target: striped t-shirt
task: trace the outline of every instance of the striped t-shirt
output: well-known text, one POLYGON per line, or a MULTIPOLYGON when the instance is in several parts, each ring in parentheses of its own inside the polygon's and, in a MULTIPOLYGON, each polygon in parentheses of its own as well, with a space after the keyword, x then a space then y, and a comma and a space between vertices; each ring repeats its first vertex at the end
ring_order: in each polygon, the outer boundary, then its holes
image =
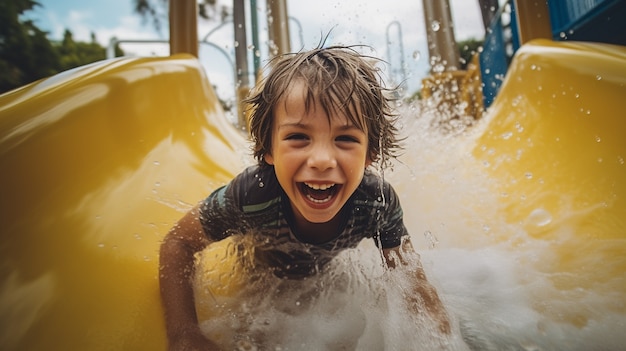
POLYGON ((278 277, 301 278, 317 273, 334 257, 344 249, 356 247, 363 238, 373 238, 377 246, 384 249, 397 247, 408 233, 403 223, 403 214, 397 194, 389 184, 367 169, 362 181, 340 212, 344 218, 340 233, 327 242, 314 244, 300 240, 293 224, 294 219, 289 200, 277 180, 273 166, 252 166, 246 169, 225 186, 219 188, 206 198, 201 206, 200 219, 205 232, 212 240, 220 240, 232 235, 248 235, 253 240, 255 264, 266 264, 278 277))

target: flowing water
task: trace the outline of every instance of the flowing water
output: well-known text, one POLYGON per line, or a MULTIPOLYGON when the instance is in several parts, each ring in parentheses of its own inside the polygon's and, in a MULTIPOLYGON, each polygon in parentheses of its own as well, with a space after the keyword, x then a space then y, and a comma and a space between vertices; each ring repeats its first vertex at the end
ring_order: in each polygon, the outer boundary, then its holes
MULTIPOLYGON (((328 272, 304 281, 289 281, 263 276, 240 282, 230 291, 216 291, 209 275, 224 261, 208 248, 199 270, 196 287, 203 331, 230 349, 251 350, 593 350, 622 350, 626 348, 624 296, 610 292, 623 290, 623 276, 605 280, 603 289, 579 287, 564 288, 558 281, 577 281, 570 274, 544 268, 557 258, 551 242, 530 237, 522 226, 509 224, 498 216, 498 194, 494 194, 483 165, 471 155, 484 124, 456 118, 447 119, 425 105, 402 106, 401 130, 406 137, 405 152, 390 169, 385 170, 385 178, 393 184, 401 198, 405 214, 405 221, 430 281, 436 286, 454 323, 451 336, 442 336, 432 321, 422 316, 407 312, 404 300, 406 278, 401 271, 391 272, 382 268, 380 254, 371 241, 364 241, 357 249, 346 251, 336 258, 328 272)), ((533 213, 535 225, 542 226, 552 221, 549 214, 533 213)), ((230 281, 241 272, 221 272, 223 281, 230 281)), ((565 238, 572 235, 564 225, 559 236, 565 238)), ((599 267, 593 256, 588 258, 591 267, 599 267)))

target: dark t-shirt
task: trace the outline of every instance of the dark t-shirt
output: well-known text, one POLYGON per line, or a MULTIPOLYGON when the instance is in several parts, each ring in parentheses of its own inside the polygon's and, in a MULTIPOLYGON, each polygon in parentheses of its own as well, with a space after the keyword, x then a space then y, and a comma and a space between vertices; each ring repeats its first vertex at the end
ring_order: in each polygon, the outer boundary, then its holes
POLYGON ((200 219, 206 235, 213 240, 220 240, 235 234, 245 235, 251 237, 256 264, 266 264, 279 277, 300 278, 315 274, 342 250, 356 247, 363 238, 373 238, 377 246, 384 249, 397 247, 408 233, 403 223, 403 214, 397 195, 391 186, 367 169, 361 183, 340 212, 344 219, 340 232, 327 242, 312 244, 299 239, 294 223, 294 219, 289 200, 277 180, 273 166, 253 166, 246 169, 228 184, 219 188, 206 198, 201 206, 200 219))

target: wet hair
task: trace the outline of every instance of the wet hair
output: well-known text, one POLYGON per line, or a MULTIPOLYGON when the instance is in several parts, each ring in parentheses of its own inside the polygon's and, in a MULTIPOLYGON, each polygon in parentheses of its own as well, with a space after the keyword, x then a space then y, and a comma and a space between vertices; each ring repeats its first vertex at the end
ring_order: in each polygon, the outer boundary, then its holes
POLYGON ((397 157, 396 153, 400 148, 395 125, 396 116, 392 110, 391 90, 384 87, 378 70, 373 63, 378 59, 360 54, 353 46, 333 46, 277 56, 268 65, 269 73, 251 93, 244 103, 248 104, 250 134, 254 143, 253 148, 254 157, 261 165, 265 164, 264 155, 270 154, 276 106, 284 99, 295 82, 304 84, 305 94, 305 109, 308 113, 319 102, 329 119, 341 112, 358 128, 367 134, 368 142, 368 156, 372 162, 380 161, 384 165, 390 157, 397 157))

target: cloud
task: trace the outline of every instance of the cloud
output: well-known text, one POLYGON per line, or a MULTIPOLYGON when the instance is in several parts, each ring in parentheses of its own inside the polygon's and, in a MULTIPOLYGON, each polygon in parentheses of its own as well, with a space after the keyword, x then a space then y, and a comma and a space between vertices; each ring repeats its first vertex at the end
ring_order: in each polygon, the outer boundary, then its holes
POLYGON ((456 0, 452 0, 451 6, 452 10, 452 16, 455 28, 455 36, 457 40, 465 40, 470 38, 481 39, 484 37, 484 30, 482 22, 482 17, 478 1, 456 0))
MULTIPOLYGON (((428 73, 428 54, 425 25, 421 1, 392 0, 352 2, 336 0, 325 0, 311 1, 289 0, 287 5, 290 17, 290 26, 293 50, 308 49, 316 46, 325 35, 329 34, 328 44, 363 44, 371 46, 374 50, 371 55, 392 62, 394 67, 384 66, 384 74, 389 75, 393 72, 399 72, 400 51, 404 52, 403 60, 409 81, 409 89, 414 90, 420 87, 421 77, 428 73), (400 23, 401 36, 393 24, 400 23)), ((167 39, 167 26, 160 35, 149 22, 145 23, 140 16, 129 10, 123 13, 112 22, 100 22, 96 12, 88 10, 71 10, 63 18, 51 11, 46 11, 51 27, 51 37, 61 39, 66 27, 72 31, 75 40, 91 41, 91 32, 95 33, 97 41, 104 46, 108 46, 111 38, 139 40, 144 39, 167 39)), ((202 45, 200 55, 211 81, 219 85, 232 85, 232 67, 223 54, 229 54, 234 61, 233 24, 229 23, 222 26, 210 36, 211 45, 202 45)), ((457 39, 480 38, 484 35, 477 1, 450 0, 457 39)), ((167 45, 121 43, 121 47, 128 55, 169 55, 169 49, 167 45)), ((265 4, 260 0, 258 10, 260 46, 261 57, 265 60, 268 56, 268 40, 265 4)), ((198 20, 199 39, 203 39, 219 22, 198 20)), ((232 7, 231 0, 218 0, 218 5, 232 7)))
MULTIPOLYGON (((163 39, 163 36, 158 33, 149 25, 142 23, 142 18, 138 15, 132 14, 119 17, 113 26, 104 25, 98 21, 95 14, 90 10, 70 10, 63 16, 52 10, 47 10, 44 15, 48 21, 50 26, 49 35, 53 40, 61 40, 66 29, 70 30, 75 41, 91 42, 93 32, 98 43, 106 48, 109 45, 111 38, 138 40, 143 40, 147 39, 154 40, 163 39)), ((122 44, 121 47, 130 54, 139 55, 166 55, 170 53, 166 43, 162 45, 148 44, 122 44)))
POLYGON ((104 46, 108 46, 113 37, 121 41, 120 46, 128 55, 149 56, 155 55, 162 56, 169 54, 169 47, 166 41, 168 36, 163 36, 158 33, 149 25, 143 24, 141 18, 137 15, 129 15, 120 17, 118 23, 113 27, 98 27, 95 31, 98 42, 104 46), (135 41, 144 40, 162 40, 166 42, 162 44, 146 43, 124 43, 125 40, 131 40, 135 41))

